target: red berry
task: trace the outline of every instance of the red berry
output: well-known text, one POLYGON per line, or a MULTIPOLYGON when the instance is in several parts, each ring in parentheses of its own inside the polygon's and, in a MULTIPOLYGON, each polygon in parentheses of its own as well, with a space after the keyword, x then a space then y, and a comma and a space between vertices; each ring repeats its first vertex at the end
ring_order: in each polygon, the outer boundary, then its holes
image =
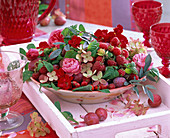
POLYGON ((84 81, 81 83, 81 86, 85 86, 88 85, 88 82, 84 81))
POLYGON ((113 49, 113 53, 116 57, 117 56, 121 54, 121 49, 117 47, 114 47, 113 49))
POLYGON ((110 42, 111 45, 114 46, 118 46, 120 43, 120 39, 119 41, 118 37, 113 37, 110 42))
POLYGON ((46 83, 48 81, 48 77, 46 75, 42 74, 39 76, 39 82, 42 83, 46 83))
POLYGON ((91 82, 91 78, 89 78, 83 77, 83 81, 85 81, 89 84, 91 82))
POLYGON ((34 71, 35 69, 35 67, 36 69, 38 65, 38 61, 41 59, 38 58, 36 59, 31 61, 28 66, 29 71, 34 71))
POLYGON ((103 49, 108 50, 109 43, 99 42, 99 47, 103 49))
POLYGON ((122 55, 126 58, 130 57, 129 56, 129 52, 125 49, 122 50, 122 55))
POLYGON ((116 87, 120 87, 124 86, 124 84, 126 81, 127 80, 123 77, 118 77, 114 79, 113 82, 116 87))
POLYGON ((96 56, 96 61, 98 61, 103 62, 104 58, 103 60, 103 56, 98 56, 97 58, 96 56))
POLYGON ((79 73, 73 76, 73 80, 79 83, 81 83, 83 79, 83 77, 82 73, 79 73))
POLYGON ((45 66, 44 66, 38 71, 42 74, 46 74, 48 72, 45 66))
POLYGON ((93 88, 98 91, 99 89, 100 91, 100 85, 99 87, 98 85, 93 88))
POLYGON ((74 81, 72 81, 72 85, 75 89, 76 88, 80 87, 80 84, 78 82, 74 81))
POLYGON ((148 99, 148 104, 152 107, 156 107, 160 106, 161 102, 162 104, 162 100, 160 96, 161 95, 155 94, 153 94, 154 102, 151 101, 151 99, 148 99))
POLYGON ((107 89, 107 86, 109 85, 105 85, 101 84, 100 87, 101 91, 103 89, 107 89))
POLYGON ((114 60, 110 59, 108 60, 107 61, 107 65, 110 66, 116 66, 117 64, 114 60))
POLYGON ((123 56, 119 55, 116 57, 116 61, 118 65, 123 65, 129 63, 129 61, 123 56))
POLYGON ((96 61, 93 66, 92 69, 93 73, 96 69, 96 71, 105 71, 105 66, 103 62, 97 61, 96 61))
POLYGON ((38 72, 36 72, 32 74, 32 78, 36 80, 38 80, 38 79, 40 75, 40 73, 38 72))
POLYGON ((91 90, 94 91, 94 86, 92 85, 91 84, 92 88, 91 90))
POLYGON ((132 73, 132 75, 131 73, 128 79, 129 80, 135 80, 133 79, 138 80, 139 78, 139 76, 135 74, 132 73))
POLYGON ((89 112, 89 113, 85 115, 84 120, 87 125, 90 125, 99 124, 99 120, 98 116, 94 113, 93 112, 89 112))
POLYGON ((104 121, 107 117, 107 113, 106 109, 102 108, 98 108, 97 110, 96 108, 95 115, 96 113, 100 121, 104 121))
POLYGON ((112 83, 108 85, 108 89, 114 89, 115 87, 114 83, 112 83))
POLYGON ((125 75, 125 71, 123 69, 119 69, 118 72, 119 72, 119 76, 124 76, 125 75))

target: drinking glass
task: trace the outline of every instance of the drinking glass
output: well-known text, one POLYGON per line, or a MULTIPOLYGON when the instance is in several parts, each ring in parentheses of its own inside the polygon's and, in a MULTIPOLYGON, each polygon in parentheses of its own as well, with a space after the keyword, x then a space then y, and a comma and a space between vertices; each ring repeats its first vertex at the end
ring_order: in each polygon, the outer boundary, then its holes
POLYGON ((23 82, 22 75, 23 69, 26 64, 27 60, 27 58, 23 55, 16 52, 4 51, 0 51, 0 131, 5 130, 11 129, 20 126, 23 122, 23 116, 22 116, 18 113, 10 111, 9 112, 9 107, 10 107, 17 103, 17 102, 20 98, 22 93, 23 82))
POLYGON ((159 24, 155 24, 151 26, 150 34, 151 40, 151 44, 159 57, 162 59, 162 63, 163 65, 162 67, 158 67, 159 70, 162 75, 168 78, 170 78, 170 70, 169 66, 170 62, 170 23, 157 23, 159 24))
POLYGON ((139 30, 143 32, 144 34, 143 36, 145 40, 143 41, 145 42, 143 42, 145 46, 150 47, 151 47, 149 40, 150 38, 149 34, 150 28, 150 26, 154 24, 159 22, 161 18, 162 12, 162 6, 164 5, 157 1, 137 1, 139 2, 134 2, 132 5, 132 12, 135 22, 139 29, 139 30))
POLYGON ((51 0, 51 2, 49 5, 49 6, 39 18, 38 19, 39 4, 39 0, 0 0, 0 35, 1 35, 3 39, 3 43, 6 45, 16 44, 20 43, 29 42, 31 41, 35 32, 36 25, 49 14, 53 7, 54 7, 56 0, 51 0))

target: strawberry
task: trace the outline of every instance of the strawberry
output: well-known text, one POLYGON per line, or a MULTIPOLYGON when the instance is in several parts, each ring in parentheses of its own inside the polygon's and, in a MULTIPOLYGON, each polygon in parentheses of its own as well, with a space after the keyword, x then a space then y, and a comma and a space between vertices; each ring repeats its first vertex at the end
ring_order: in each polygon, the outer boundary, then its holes
POLYGON ((72 85, 75 89, 76 88, 80 87, 80 84, 78 82, 74 81, 72 81, 72 85))
POLYGON ((114 46, 118 46, 120 43, 120 41, 118 37, 113 37, 110 42, 111 45, 114 46))
POLYGON ((123 69, 119 69, 118 72, 119 72, 119 76, 124 76, 125 75, 125 71, 123 69))
POLYGON ((108 89, 114 89, 115 87, 114 83, 112 83, 108 85, 108 89))
POLYGON ((139 76, 135 74, 132 73, 132 75, 131 73, 128 79, 129 80, 134 80, 134 79, 138 80, 139 78, 139 76))
POLYGON ((44 66, 38 71, 42 74, 46 74, 48 72, 45 66, 44 66))
POLYGON ((125 49, 122 50, 122 55, 126 58, 130 57, 129 56, 129 52, 125 49))
POLYGON ((97 56, 96 59, 96 61, 104 62, 104 60, 103 56, 97 56))
POLYGON ((84 81, 81 83, 81 86, 85 86, 88 85, 88 82, 84 81))
POLYGON ((109 43, 99 42, 99 47, 103 49, 108 50, 109 43))
POLYGON ((116 87, 120 87, 124 86, 124 84, 126 81, 127 80, 123 77, 118 77, 114 79, 113 82, 116 87))
POLYGON ((38 72, 36 72, 32 74, 32 78, 36 80, 38 80, 38 79, 40 75, 40 73, 38 72))
POLYGON ((118 65, 123 65, 128 63, 128 60, 123 56, 119 55, 116 57, 116 61, 118 65))
POLYGON ((156 107, 160 106, 161 102, 162 104, 162 100, 160 96, 161 95, 155 94, 153 94, 154 102, 151 101, 151 99, 148 99, 148 104, 152 107, 156 107))
POLYGON ((121 49, 117 47, 114 47, 112 52, 113 52, 114 55, 117 56, 121 54, 121 49))
POLYGON ((96 71, 105 71, 105 66, 103 62, 97 61, 96 61, 93 66, 92 69, 93 73, 96 69, 96 71))
POLYGON ((117 64, 114 60, 110 59, 108 60, 107 61, 107 65, 110 66, 116 66, 117 64))

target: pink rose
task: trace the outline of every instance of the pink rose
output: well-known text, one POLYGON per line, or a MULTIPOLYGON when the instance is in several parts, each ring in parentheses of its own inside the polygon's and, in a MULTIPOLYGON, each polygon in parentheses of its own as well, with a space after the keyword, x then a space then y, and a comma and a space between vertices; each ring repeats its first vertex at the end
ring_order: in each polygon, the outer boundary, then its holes
MULTIPOLYGON (((133 63, 134 61, 136 65, 141 68, 144 68, 145 64, 145 60, 147 56, 147 54, 141 53, 137 54, 136 53, 132 59, 133 63)), ((152 62, 150 66, 148 69, 150 70, 152 68, 153 64, 152 62)))
POLYGON ((39 53, 37 49, 29 49, 27 53, 26 54, 26 55, 29 61, 30 60, 31 61, 35 59, 39 56, 39 53))
POLYGON ((70 76, 72 76, 74 74, 78 74, 80 71, 80 67, 79 63, 76 59, 72 58, 65 58, 63 61, 62 65, 62 69, 70 76))
POLYGON ((55 45, 52 43, 59 42, 64 42, 64 38, 62 34, 60 33, 64 30, 62 29, 56 29, 58 30, 54 30, 53 33, 52 31, 48 40, 48 44, 52 47, 57 47, 58 49, 60 45, 55 45))

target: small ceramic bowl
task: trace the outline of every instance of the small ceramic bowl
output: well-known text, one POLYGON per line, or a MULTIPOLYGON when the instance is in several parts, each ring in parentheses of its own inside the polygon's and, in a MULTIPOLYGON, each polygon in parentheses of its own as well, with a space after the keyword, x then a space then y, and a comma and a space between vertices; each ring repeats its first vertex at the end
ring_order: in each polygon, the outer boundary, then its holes
MULTIPOLYGON (((118 88, 112 89, 110 89, 110 93, 105 93, 98 91, 76 91, 74 92, 70 90, 65 90, 61 89, 57 90, 57 91, 52 88, 44 87, 46 89, 52 92, 58 96, 59 98, 69 102, 75 103, 90 104, 106 102, 110 100, 111 100, 117 96, 119 96, 119 95, 124 93, 126 91, 132 88, 133 86, 131 83, 130 85, 118 88)), ((38 85, 40 84, 40 83, 33 79, 31 79, 32 81, 38 85)))

